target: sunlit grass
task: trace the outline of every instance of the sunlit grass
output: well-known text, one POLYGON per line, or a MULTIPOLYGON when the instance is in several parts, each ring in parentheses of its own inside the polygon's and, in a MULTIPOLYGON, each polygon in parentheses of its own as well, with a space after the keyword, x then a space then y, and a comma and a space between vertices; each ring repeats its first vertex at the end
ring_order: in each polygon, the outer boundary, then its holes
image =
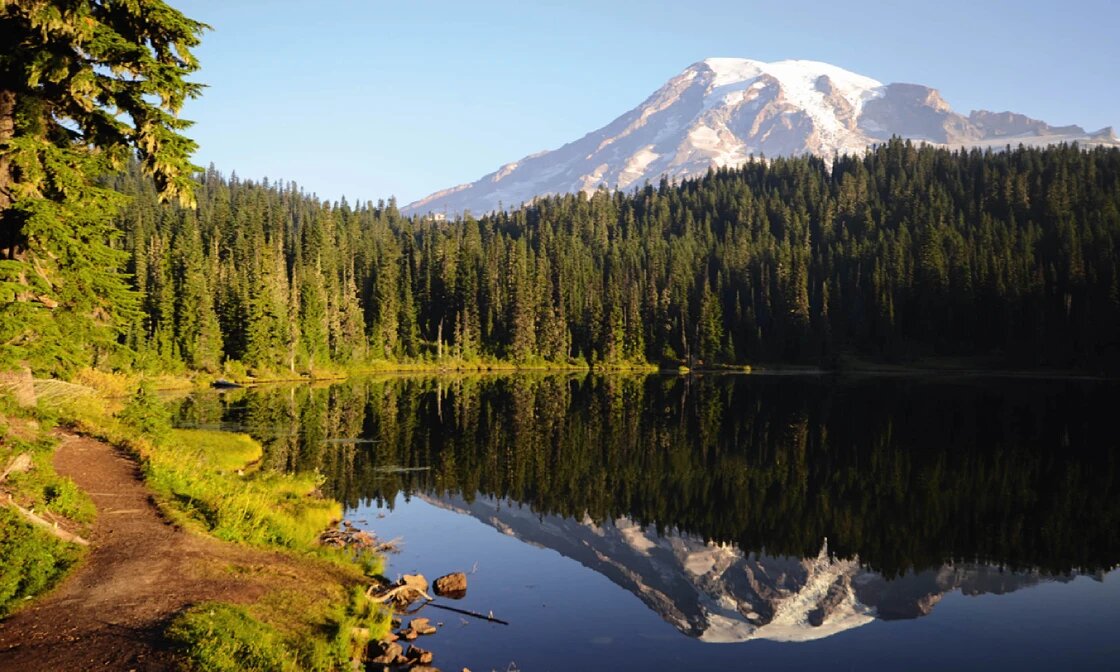
MULTIPOLYGON (((52 463, 53 452, 58 441, 49 435, 50 425, 31 417, 33 412, 17 407, 9 398, 0 396, 0 473, 20 455, 25 454, 31 458, 30 470, 10 473, 3 483, 4 499, 9 496, 26 509, 33 509, 42 516, 64 518, 80 525, 94 520, 95 511, 92 501, 71 480, 56 473, 52 463)), ((26 603, 28 599, 51 588, 79 561, 83 553, 81 548, 61 541, 25 521, 12 510, 0 506, 0 619, 26 603)))

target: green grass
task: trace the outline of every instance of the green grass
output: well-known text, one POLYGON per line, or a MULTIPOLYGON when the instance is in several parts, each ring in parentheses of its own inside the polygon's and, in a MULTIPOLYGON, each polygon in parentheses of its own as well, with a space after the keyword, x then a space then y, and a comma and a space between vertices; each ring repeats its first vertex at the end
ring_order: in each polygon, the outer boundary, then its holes
POLYGON ((303 630, 288 630, 260 619, 253 613, 261 611, 261 606, 247 607, 218 602, 208 602, 192 607, 175 618, 166 631, 168 638, 185 655, 193 669, 220 672, 313 670, 318 671, 341 669, 360 656, 370 640, 384 636, 389 630, 391 616, 366 599, 360 588, 354 587, 347 605, 337 605, 328 612, 312 618, 318 636, 308 637, 303 630))
POLYGON ((223 540, 260 546, 304 550, 316 549, 318 535, 333 522, 342 518, 342 504, 316 495, 321 478, 315 474, 285 474, 252 471, 250 466, 261 458, 262 447, 248 435, 204 430, 173 430, 165 427, 165 418, 154 417, 162 411, 146 395, 141 394, 116 416, 108 416, 93 404, 71 404, 64 412, 64 417, 88 433, 131 450, 140 458, 147 483, 154 490, 165 513, 180 526, 207 532, 223 540))
POLYGON ((58 540, 46 533, 24 522, 18 515, 6 508, 0 508, 0 618, 4 618, 24 604, 31 598, 53 587, 82 558, 82 551, 77 547, 58 540))
MULTIPOLYGON (((70 479, 58 475, 53 468, 52 459, 57 442, 49 433, 51 425, 33 418, 33 411, 18 408, 8 398, 0 398, 0 472, 20 454, 31 456, 31 470, 10 474, 3 484, 3 490, 24 508, 33 509, 42 516, 70 519, 82 533, 81 525, 92 521, 96 512, 91 500, 70 479)), ((26 522, 11 509, 0 507, 0 618, 5 617, 26 603, 31 598, 53 587, 81 560, 83 549, 61 541, 26 522)))
POLYGON ((217 602, 205 602, 182 613, 167 628, 166 635, 186 656, 195 668, 215 672, 262 671, 293 671, 301 669, 296 655, 284 642, 278 631, 254 618, 245 608, 217 602))
MULTIPOLYGON (((343 670, 371 639, 383 636, 389 628, 389 614, 363 594, 364 578, 383 572, 381 557, 367 552, 357 554, 318 545, 319 533, 343 516, 341 504, 318 494, 321 479, 316 473, 286 474, 254 469, 263 452, 260 444, 247 435, 219 431, 171 429, 167 412, 156 397, 143 389, 116 414, 111 416, 97 400, 81 399, 68 403, 60 415, 82 431, 126 448, 139 457, 145 477, 164 513, 180 526, 233 542, 286 551, 308 563, 298 571, 298 590, 278 580, 257 603, 245 607, 211 602, 184 612, 169 626, 168 635, 198 670, 343 670)), ((271 581, 259 574, 245 579, 271 581)))
POLYGON ((171 431, 170 440, 180 446, 189 446, 191 450, 197 451, 198 460, 220 473, 228 473, 246 469, 250 465, 260 460, 263 454, 262 446, 247 435, 211 430, 189 430, 177 429, 171 431))

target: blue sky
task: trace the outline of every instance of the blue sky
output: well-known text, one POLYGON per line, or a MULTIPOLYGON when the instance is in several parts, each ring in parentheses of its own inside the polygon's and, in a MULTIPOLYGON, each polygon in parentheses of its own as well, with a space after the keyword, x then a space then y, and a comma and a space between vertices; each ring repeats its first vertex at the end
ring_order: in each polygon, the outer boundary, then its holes
POLYGON ((190 133, 202 145, 195 162, 250 179, 289 179, 332 201, 344 195, 352 202, 396 196, 402 205, 439 189, 474 180, 506 162, 574 140, 630 109, 687 66, 708 56, 735 56, 767 61, 796 58, 826 61, 885 82, 916 82, 937 88, 957 112, 980 108, 1021 112, 1057 125, 1078 123, 1090 130, 1120 123, 1120 1, 1051 2, 986 0, 805 2, 798 0, 704 2, 554 1, 493 2, 220 0, 169 0, 189 16, 214 26, 196 52, 203 65, 195 80, 209 85, 202 98, 188 103, 183 115, 197 122, 190 133))

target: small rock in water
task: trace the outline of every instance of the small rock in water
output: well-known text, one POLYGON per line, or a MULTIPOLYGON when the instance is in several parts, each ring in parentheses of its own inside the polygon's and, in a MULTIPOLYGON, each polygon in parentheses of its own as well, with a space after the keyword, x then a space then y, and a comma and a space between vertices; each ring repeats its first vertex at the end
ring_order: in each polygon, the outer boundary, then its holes
POLYGON ((438 595, 455 599, 459 599, 465 596, 467 588, 467 580, 466 575, 462 572, 456 572, 441 577, 435 580, 434 585, 434 592, 438 595))
POLYGON ((403 657, 403 648, 398 644, 394 642, 377 642, 370 645, 371 653, 377 652, 379 654, 371 658, 369 662, 376 664, 393 664, 403 657))
POLYGON ((413 631, 421 635, 428 635, 433 634, 437 631, 435 627, 430 625, 430 622, 428 618, 413 618, 409 624, 408 629, 413 631))
POLYGON ((425 665, 432 662, 433 658, 432 652, 421 648, 411 644, 406 654, 406 658, 425 665))

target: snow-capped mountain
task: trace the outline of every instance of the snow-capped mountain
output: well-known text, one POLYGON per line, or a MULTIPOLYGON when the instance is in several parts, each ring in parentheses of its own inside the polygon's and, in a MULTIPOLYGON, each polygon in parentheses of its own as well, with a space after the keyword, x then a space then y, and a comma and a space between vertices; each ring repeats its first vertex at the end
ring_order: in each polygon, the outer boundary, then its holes
POLYGON ((1012 572, 999 567, 973 563, 953 564, 889 579, 862 566, 858 558, 841 559, 829 554, 826 540, 817 556, 804 558, 750 553, 731 545, 710 543, 693 536, 676 534, 658 535, 623 517, 603 524, 535 513, 528 507, 510 506, 491 497, 480 496, 468 502, 460 496, 421 496, 428 503, 469 515, 523 542, 550 548, 592 569, 633 594, 684 634, 713 644, 763 639, 774 641, 811 641, 856 628, 874 621, 916 618, 928 614, 947 592, 960 589, 965 595, 1002 594, 1047 581, 1069 581, 1074 576, 1048 576, 1036 571, 1012 572))
POLYGON ((666 176, 673 180, 702 175, 711 167, 735 166, 754 158, 811 154, 830 157, 836 153, 857 153, 894 135, 948 147, 999 147, 1022 144, 1034 145, 1076 141, 1084 145, 1120 145, 1111 127, 1090 134, 1078 126, 1055 127, 1019 114, 976 111, 965 117, 953 111, 934 88, 912 84, 886 84, 823 62, 789 60, 770 63, 738 58, 710 58, 687 67, 637 107, 602 128, 555 150, 542 152, 504 166, 477 181, 437 192, 402 208, 405 214, 445 213, 454 215, 468 210, 478 215, 503 207, 515 207, 540 195, 582 191, 590 193, 602 186, 627 190, 666 176))

